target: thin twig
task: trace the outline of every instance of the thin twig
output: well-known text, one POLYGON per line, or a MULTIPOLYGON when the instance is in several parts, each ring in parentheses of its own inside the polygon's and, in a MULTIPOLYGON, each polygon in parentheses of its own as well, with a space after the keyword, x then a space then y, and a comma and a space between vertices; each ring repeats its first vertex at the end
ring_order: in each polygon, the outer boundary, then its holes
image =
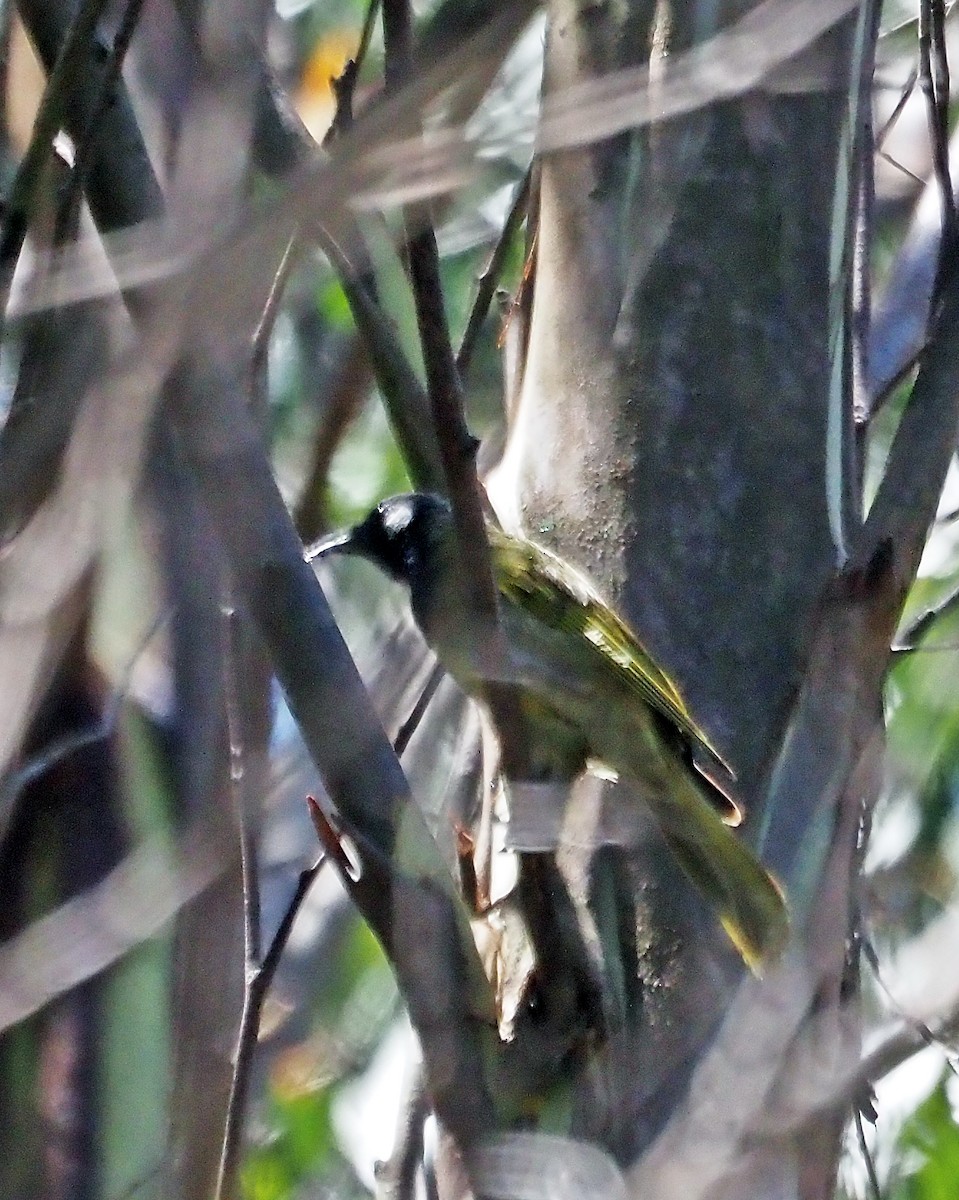
POLYGON ((317 227, 316 237, 336 272, 349 304, 357 329, 364 341, 389 420, 415 489, 442 493, 446 490, 440 453, 430 416, 429 398, 387 318, 371 291, 369 282, 356 272, 345 253, 328 233, 317 227))
POLYGON ((376 1200, 415 1200, 417 1176, 422 1162, 424 1146, 424 1123, 431 1110, 421 1067, 419 1068, 412 1083, 403 1113, 395 1147, 388 1161, 377 1165, 376 1178, 376 1200))
POLYGON ((300 248, 296 239, 291 239, 278 266, 267 300, 253 336, 251 358, 256 369, 261 368, 266 363, 270 337, 272 333, 289 277, 298 260, 300 248))
POLYGON ((259 421, 265 422, 268 404, 268 397, 266 373, 270 340, 290 276, 299 261, 302 248, 300 240, 294 236, 289 242, 274 276, 271 288, 253 336, 250 360, 250 389, 252 410, 259 421))
POLYGON ((258 1039, 263 1006, 300 908, 325 861, 325 854, 321 853, 317 861, 300 873, 297 884, 273 938, 261 962, 252 971, 248 969, 243 1006, 237 1044, 214 1200, 232 1200, 236 1193, 236 1176, 242 1148, 242 1138, 252 1062, 258 1039))
MULTIPOLYGON (((436 237, 427 205, 408 205, 404 210, 408 261, 433 423, 452 511, 459 553, 459 580, 464 607, 474 621, 477 651, 489 655, 489 678, 503 678, 507 649, 499 622, 497 594, 491 552, 486 532, 483 497, 476 469, 477 442, 466 425, 462 384, 453 349, 444 302, 436 237)), ((386 56, 386 91, 402 88, 409 76, 412 60, 412 21, 409 0, 383 0, 383 21, 386 56)), ((524 723, 515 696, 510 689, 489 682, 485 694, 501 741, 504 764, 518 775, 526 758, 524 723)))
POLYGON ((934 297, 938 292, 945 265, 955 243, 956 225, 956 211, 948 155, 949 130, 948 126, 949 75, 944 32, 944 16, 942 0, 920 0, 919 17, 919 58, 918 83, 926 99, 927 115, 935 176, 939 187, 942 218, 942 234, 934 297))
POLYGON ((305 544, 315 541, 328 529, 327 497, 329 474, 335 453, 364 405, 373 382, 369 355, 357 330, 345 339, 332 379, 326 386, 327 396, 323 416, 313 442, 310 467, 294 511, 295 526, 305 544))
MULTIPOLYGON (((914 16, 904 18, 894 25, 890 26, 883 30, 880 37, 881 42, 887 40, 894 36, 918 25, 918 16, 914 16)), ((947 17, 951 12, 955 4, 956 0, 949 0, 945 9, 947 17)))
POLYGON ((866 1141, 861 1112, 857 1108, 854 1119, 859 1146, 866 1170, 869 1183, 869 1187, 873 1200, 881 1200, 881 1191, 871 1150, 866 1141))
POLYGON ((230 766, 230 783, 239 828, 244 916, 244 945, 245 965, 248 976, 258 968, 261 949, 261 924, 258 859, 258 831, 246 782, 245 760, 246 756, 245 737, 239 699, 244 682, 239 677, 237 668, 240 657, 240 635, 239 614, 228 594, 221 608, 223 631, 224 690, 230 766))
POLYGON ((513 236, 526 213, 530 192, 532 168, 528 168, 518 188, 500 235, 483 272, 479 277, 477 294, 470 312, 463 338, 455 360, 461 378, 466 378, 477 341, 498 284, 513 236))
POLYGON ((919 185, 924 186, 925 180, 919 175, 891 156, 885 150, 877 150, 878 156, 895 169, 899 171, 908 178, 919 185))
POLYGON ((380 0, 369 0, 356 54, 347 62, 340 77, 332 81, 336 102, 336 107, 333 119, 322 144, 326 147, 353 124, 353 103, 356 85, 371 42, 373 31, 380 7, 380 0))
MULTIPOLYGON (((874 980, 894 1011, 911 1027, 922 1045, 933 1046, 940 1043, 942 1037, 935 1032, 926 1021, 903 1012, 902 1008, 896 997, 885 982, 877 953, 871 938, 864 934, 860 943, 862 954, 872 970, 874 980)), ((948 1028, 950 1019, 947 1017, 945 1022, 940 1022, 940 1028, 948 1028)), ((946 1054, 950 1069, 955 1073, 955 1066, 946 1054)))
POLYGON ((416 730, 422 721, 428 706, 445 674, 444 669, 440 663, 436 662, 412 710, 400 728, 393 743, 395 752, 398 758, 402 758, 416 730))
POLYGON ((902 88, 900 96, 892 112, 889 117, 876 134, 876 152, 881 150, 886 139, 901 115, 918 81, 918 68, 913 68, 902 88))
POLYGON ((917 644, 940 618, 953 612, 959 607, 959 586, 956 586, 936 604, 927 608, 904 629, 892 649, 894 653, 906 653, 920 648, 917 644))
POLYGON ((369 0, 367 11, 361 33, 361 37, 355 57, 358 72, 361 69, 369 49, 376 20, 380 7, 380 0, 369 0))

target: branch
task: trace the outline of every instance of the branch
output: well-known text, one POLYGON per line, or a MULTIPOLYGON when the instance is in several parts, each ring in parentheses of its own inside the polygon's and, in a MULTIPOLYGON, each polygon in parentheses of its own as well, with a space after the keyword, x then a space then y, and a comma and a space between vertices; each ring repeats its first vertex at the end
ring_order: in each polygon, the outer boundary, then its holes
POLYGON ((306 545, 314 541, 328 530, 327 489, 330 469, 335 453, 366 400, 373 381, 369 357, 359 333, 355 331, 344 339, 331 379, 327 384, 326 406, 313 441, 307 477, 296 503, 294 519, 297 530, 306 545))
POLYGON ((375 866, 380 913, 363 910, 382 939, 402 984, 430 1071, 431 1090, 452 1133, 463 1146, 493 1126, 494 1112, 488 1087, 477 1077, 476 1064, 487 1062, 496 1045, 488 985, 453 881, 429 833, 310 567, 276 486, 270 466, 227 382, 195 370, 187 379, 175 417, 181 440, 229 561, 238 595, 258 630, 311 755, 350 834, 375 866), (435 1012, 429 995, 416 994, 418 961, 427 958, 456 978, 457 1007, 435 1012))
MULTIPOLYGON (((439 451, 433 431, 427 394, 376 298, 375 278, 367 253, 362 269, 357 269, 334 235, 320 223, 310 222, 310 232, 328 258, 346 296, 356 328, 365 345, 393 432, 415 489, 443 493, 446 489, 439 451)), ((306 128, 287 118, 279 92, 269 90, 261 97, 258 127, 260 141, 271 146, 285 145, 284 156, 270 156, 269 163, 282 162, 284 174, 293 163, 306 164, 316 154, 316 146, 306 128)), ((364 249, 363 238, 354 220, 343 212, 338 224, 358 252, 364 249)), ((337 140, 345 136, 353 124, 351 112, 349 118, 334 119, 337 140)), ((351 91, 337 93, 337 111, 351 100, 351 91)), ((375 9, 372 3, 367 16, 375 9)))
POLYGON ((469 964, 461 957, 465 948, 458 928, 460 907, 451 907, 436 882, 419 879, 416 883, 396 872, 394 863, 358 831, 350 833, 351 852, 344 847, 341 835, 310 797, 310 811, 321 844, 339 869, 343 884, 383 946, 393 966, 413 1025, 421 1040, 431 1097, 437 1113, 463 1152, 492 1134, 495 1127, 494 1111, 484 1074, 491 1060, 488 1056, 496 1043, 495 1034, 487 1034, 486 1057, 475 1057, 484 1051, 475 1024, 475 1000, 468 980, 469 964), (360 870, 350 869, 355 857, 360 870))
POLYGON ((912 68, 903 86, 898 100, 891 114, 876 134, 875 147, 877 152, 881 150, 888 136, 900 117, 918 81, 918 68, 912 68))
POLYGON ((323 142, 324 147, 330 144, 340 133, 345 132, 353 123, 353 102, 356 84, 371 42, 373 30, 380 6, 380 0, 368 0, 367 9, 363 24, 359 43, 355 56, 347 62, 340 77, 332 81, 336 104, 334 116, 323 142))
POLYGON ((478 291, 469 315, 461 344, 456 357, 456 365, 461 378, 465 377, 468 372, 479 335, 486 317, 502 272, 513 235, 526 215, 531 189, 532 168, 528 168, 518 188, 500 235, 487 264, 479 279, 478 291))
POLYGON ((935 605, 928 608, 901 631, 891 651, 895 654, 906 653, 925 648, 917 645, 939 619, 955 611, 959 605, 959 586, 957 586, 935 605))
MULTIPOLYGON (((433 424, 452 512, 459 554, 459 581, 464 608, 473 618, 475 629, 474 645, 481 656, 488 656, 486 679, 505 679, 508 651, 500 624, 496 585, 484 514, 484 498, 475 467, 478 444, 469 432, 465 421, 462 383, 454 354, 444 303, 436 238, 427 206, 419 205, 405 207, 406 246, 433 424)), ((488 682, 485 693, 501 745, 504 764, 511 775, 522 776, 528 757, 523 718, 516 695, 509 687, 488 682)), ((390 93, 408 80, 413 60, 410 0, 383 0, 383 20, 386 55, 386 88, 390 93)))
POLYGON ((257 1046, 263 1007, 301 906, 326 860, 322 854, 314 865, 302 871, 276 932, 263 959, 248 963, 243 1007, 239 1029, 219 1167, 214 1200, 227 1200, 236 1193, 236 1179, 242 1147, 242 1137, 253 1057, 257 1046))
POLYGON ((121 76, 125 58, 140 18, 145 0, 128 0, 105 65, 103 76, 99 83, 99 95, 88 118, 85 131, 75 148, 75 162, 57 211, 53 244, 61 243, 72 225, 100 134, 100 125, 114 98, 114 93, 121 76))
POLYGON ((917 570, 927 532, 933 520, 954 449, 959 425, 959 269, 953 267, 943 282, 939 307, 911 396, 890 449, 886 469, 848 568, 868 579, 872 564, 877 563, 885 547, 891 552, 889 608, 885 616, 890 642, 901 606, 917 570))
POLYGON ((862 1113, 857 1109, 854 1120, 860 1152, 866 1167, 870 1193, 870 1200, 882 1200, 882 1195, 876 1172, 872 1154, 866 1140, 862 1120, 862 1113))
MULTIPOLYGON (((495 639, 498 626, 498 610, 492 565, 475 462, 476 442, 467 429, 464 413, 462 386, 453 351, 443 298, 436 239, 428 211, 420 206, 408 207, 403 211, 407 234, 406 246, 434 429, 438 444, 460 548, 463 588, 467 609, 479 619, 478 642, 495 639)), ((406 82, 412 66, 412 32, 409 0, 383 0, 383 17, 387 92, 394 92, 406 82)))
POLYGON ((35 121, 29 146, 18 168, 6 200, 6 209, 0 241, 0 272, 4 301, 28 226, 37 193, 52 147, 53 140, 60 128, 69 102, 71 106, 91 52, 96 27, 108 0, 84 0, 71 19, 55 53, 44 57, 50 76, 35 121))
POLYGON ((407 1098, 394 1150, 387 1163, 379 1164, 376 1174, 376 1200, 416 1200, 416 1180, 423 1155, 423 1132, 425 1120, 429 1114, 429 1101, 421 1071, 418 1071, 407 1098))
POLYGON ((299 262, 302 248, 297 238, 291 238, 275 273, 271 287, 252 338, 250 361, 250 391, 252 411, 261 423, 266 423, 268 408, 267 368, 270 341, 289 279, 299 262))
POLYGON ((389 419, 415 489, 444 494, 446 488, 439 447, 431 419, 429 398, 400 344, 385 314, 371 292, 369 284, 370 274, 365 278, 356 272, 346 255, 332 237, 324 229, 316 228, 316 237, 337 274, 350 307, 354 322, 364 342, 389 419))
MULTIPOLYGON (((67 23, 67 6, 46 4, 38 0, 22 0, 17 9, 46 70, 52 73, 47 92, 57 128, 62 121, 76 143, 80 143, 94 119, 100 135, 89 164, 90 179, 97 175, 97 185, 88 189, 88 200, 99 232, 103 234, 159 217, 164 211, 162 193, 154 175, 125 86, 120 81, 115 86, 110 104, 101 113, 100 106, 105 82, 112 68, 96 51, 90 35, 81 40, 75 26, 67 23), (69 105, 57 109, 58 69, 70 73, 69 105), (64 45, 71 32, 75 38, 69 59, 64 45)), ((11 226, 28 215, 28 206, 11 201, 11 212, 1 243, 12 247, 17 231, 11 226)), ((27 170, 23 185, 25 200, 36 184, 27 170)), ((0 262, 6 261, 0 248, 0 262)))
POLYGON ((919 61, 918 82, 927 102, 927 116, 935 175, 940 195, 942 230, 937 281, 941 278, 947 259, 956 241, 956 211, 949 164, 949 134, 948 125, 949 73, 945 41, 943 0, 920 0, 919 13, 919 61))

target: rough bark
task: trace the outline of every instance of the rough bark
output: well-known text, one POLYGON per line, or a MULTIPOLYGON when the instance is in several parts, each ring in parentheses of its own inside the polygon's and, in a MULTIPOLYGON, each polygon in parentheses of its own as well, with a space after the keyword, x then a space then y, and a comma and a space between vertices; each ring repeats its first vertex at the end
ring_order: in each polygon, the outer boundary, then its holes
MULTIPOLYGON (((849 102, 870 59, 871 13, 855 10, 758 86, 735 98, 583 148, 551 153, 542 160, 532 324, 520 406, 492 492, 502 514, 590 570, 671 672, 738 772, 748 815, 744 833, 775 864, 785 884, 827 888, 832 905, 825 924, 801 901, 796 907, 797 947, 809 944, 807 1004, 828 1005, 845 1033, 847 1012, 839 1013, 860 808, 875 744, 884 646, 858 636, 848 596, 830 590, 857 533, 858 481, 852 455, 843 320, 848 281, 832 247, 836 228, 848 227, 847 184, 859 128, 849 102), (790 717, 795 725, 785 778, 775 767, 790 717), (796 736, 810 754, 798 759, 796 736)), ((585 1088, 576 1131, 605 1143, 622 1163, 636 1160, 677 1111, 691 1111, 718 1025, 737 993, 737 978, 703 911, 651 832, 628 857, 638 913, 637 1002, 599 1060, 605 1084, 585 1088)), ((649 90, 668 88, 675 58, 716 32, 700 5, 590 5, 554 0, 547 39, 546 96, 619 68, 650 64, 649 90)), ((784 1148, 734 1155, 697 1195, 828 1195, 842 1115, 833 1113, 813 1143, 784 1148)), ((689 1195, 690 1177, 662 1167, 643 1176, 656 1196, 689 1195)), ((750 6, 718 5, 720 26, 732 25, 750 6)), ((581 863, 572 874, 581 901, 590 867, 581 863)))

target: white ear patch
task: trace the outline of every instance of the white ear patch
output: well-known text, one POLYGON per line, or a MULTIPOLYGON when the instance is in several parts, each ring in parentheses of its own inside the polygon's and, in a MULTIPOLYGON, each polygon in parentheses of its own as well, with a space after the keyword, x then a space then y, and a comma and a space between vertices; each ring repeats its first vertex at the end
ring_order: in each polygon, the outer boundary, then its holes
POLYGON ((407 498, 395 498, 380 506, 385 532, 392 534, 396 534, 408 528, 412 521, 413 515, 413 503, 407 498))

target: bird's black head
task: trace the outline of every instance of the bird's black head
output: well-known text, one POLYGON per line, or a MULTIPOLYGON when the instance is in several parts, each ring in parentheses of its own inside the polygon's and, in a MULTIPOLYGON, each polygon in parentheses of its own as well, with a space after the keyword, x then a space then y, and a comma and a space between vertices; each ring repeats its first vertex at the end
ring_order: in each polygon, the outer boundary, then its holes
POLYGON ((412 586, 426 567, 430 551, 450 528, 451 514, 447 502, 435 494, 411 493, 385 499, 361 522, 345 534, 328 540, 307 552, 307 557, 311 559, 335 552, 357 555, 368 559, 393 578, 412 586))

